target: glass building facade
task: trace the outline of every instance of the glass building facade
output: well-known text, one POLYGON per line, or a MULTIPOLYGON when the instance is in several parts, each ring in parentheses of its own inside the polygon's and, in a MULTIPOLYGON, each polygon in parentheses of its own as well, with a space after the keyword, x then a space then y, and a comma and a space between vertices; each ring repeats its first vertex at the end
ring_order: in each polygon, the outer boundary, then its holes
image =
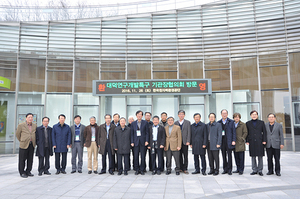
POLYGON ((82 115, 82 123, 87 124, 90 116, 95 115, 98 123, 104 123, 104 113, 118 113, 122 116, 134 115, 135 111, 139 109, 158 115, 164 111, 175 117, 179 109, 185 109, 187 119, 192 121, 194 112, 201 112, 203 122, 207 122, 208 112, 216 112, 217 119, 221 119, 220 109, 228 109, 230 118, 234 112, 240 112, 244 122, 250 119, 249 112, 254 109, 258 111, 260 119, 267 121, 267 114, 273 111, 277 116, 277 121, 284 126, 285 150, 300 151, 300 0, 241 0, 152 13, 99 18, 62 21, 32 22, 0 22, 0 76, 12 80, 10 89, 0 88, 0 119, 3 124, 0 134, 0 153, 15 153, 19 147, 14 132, 19 122, 23 121, 26 112, 32 112, 39 126, 44 115, 50 117, 50 125, 56 124, 59 113, 63 113, 67 116, 66 123, 72 124, 74 115, 78 114, 82 115), (205 79, 212 79, 212 95, 203 96, 187 95, 117 96, 96 97, 92 95, 92 80, 178 79, 205 79))

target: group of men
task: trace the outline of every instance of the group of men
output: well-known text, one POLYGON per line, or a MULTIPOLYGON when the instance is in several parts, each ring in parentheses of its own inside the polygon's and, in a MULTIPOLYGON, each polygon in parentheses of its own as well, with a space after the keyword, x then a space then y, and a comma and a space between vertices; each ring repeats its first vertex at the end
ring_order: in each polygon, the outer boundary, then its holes
POLYGON ((71 147, 72 157, 72 174, 76 172, 82 173, 83 159, 83 148, 87 147, 88 163, 88 174, 103 174, 107 171, 114 176, 114 171, 118 171, 118 175, 127 175, 131 168, 130 155, 132 151, 133 159, 132 164, 136 175, 145 175, 146 169, 146 156, 148 151, 149 157, 148 166, 153 175, 160 175, 166 169, 166 175, 171 174, 172 156, 175 161, 175 172, 177 176, 182 172, 188 175, 188 155, 189 145, 192 149, 195 169, 192 173, 206 175, 206 152, 207 150, 210 170, 207 175, 218 175, 220 166, 219 159, 219 150, 221 150, 223 162, 223 174, 238 173, 242 175, 244 171, 245 153, 245 144, 249 145, 249 150, 252 161, 252 175, 258 174, 262 176, 263 164, 263 158, 266 148, 268 159, 268 175, 274 174, 273 156, 275 160, 275 174, 280 177, 280 151, 284 146, 283 132, 282 125, 276 122, 276 116, 272 112, 268 116, 268 123, 258 120, 258 111, 251 111, 250 115, 252 119, 244 124, 241 120, 241 116, 238 112, 233 114, 233 120, 228 117, 228 112, 225 108, 221 112, 222 119, 217 122, 215 113, 208 114, 209 122, 205 124, 201 122, 201 113, 193 114, 194 124, 185 119, 185 110, 178 111, 178 122, 172 116, 168 117, 166 112, 161 113, 161 121, 158 115, 153 117, 150 112, 137 111, 135 121, 130 115, 127 125, 125 118, 116 113, 113 117, 109 114, 104 115, 105 123, 98 126, 94 115, 90 119, 90 123, 87 127, 81 124, 81 115, 74 116, 74 125, 70 126, 65 123, 66 116, 61 113, 58 117, 59 122, 51 128, 48 124, 50 120, 47 116, 42 118, 42 125, 38 127, 33 121, 33 113, 26 114, 26 122, 19 124, 16 132, 16 136, 20 143, 19 156, 19 172, 21 177, 26 178, 33 175, 31 172, 32 168, 34 149, 37 144, 36 155, 39 159, 38 175, 51 175, 50 170, 49 158, 53 155, 54 148, 56 174, 66 174, 67 152, 71 147), (102 170, 98 173, 98 153, 102 155, 102 170), (232 171, 232 152, 238 169, 232 171), (28 163, 25 171, 25 162, 28 163), (108 158, 108 170, 107 167, 107 156, 108 158))

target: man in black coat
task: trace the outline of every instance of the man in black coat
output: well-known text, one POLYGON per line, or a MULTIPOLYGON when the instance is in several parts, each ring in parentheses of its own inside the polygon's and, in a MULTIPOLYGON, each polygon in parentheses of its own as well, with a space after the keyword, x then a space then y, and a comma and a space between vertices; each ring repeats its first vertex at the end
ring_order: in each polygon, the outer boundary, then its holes
POLYGON ((148 145, 149 139, 149 125, 147 121, 143 120, 142 121, 143 113, 140 109, 136 113, 137 120, 133 122, 132 123, 130 129, 131 127, 131 146, 134 147, 134 165, 135 175, 137 175, 140 173, 145 176, 144 169, 145 171, 145 164, 146 146, 148 145), (139 163, 139 162, 139 157, 140 155, 141 163, 139 163))
POLYGON ((201 171, 203 175, 206 175, 206 165, 205 152, 208 140, 207 133, 207 129, 205 124, 200 121, 201 117, 200 113, 195 113, 193 117, 194 117, 195 122, 191 125, 191 141, 190 146, 192 149, 192 154, 194 154, 194 159, 195 171, 191 174, 196 174, 200 173, 199 155, 200 155, 202 168, 201 171))
POLYGON ((49 171, 50 166, 49 157, 53 155, 52 142, 52 128, 48 126, 50 119, 47 117, 43 117, 42 120, 42 125, 37 128, 36 131, 36 142, 37 146, 36 155, 39 159, 38 174, 40 177, 43 173, 47 175, 51 175, 51 173, 49 171))
MULTIPOLYGON (((151 120, 152 114, 149 112, 145 112, 145 119, 148 123, 149 124, 149 128, 151 127, 152 129, 153 123, 151 120)), ((153 171, 152 164, 152 158, 150 149, 146 150, 146 155, 148 150, 149 158, 149 164, 148 162, 149 166, 149 171, 153 171)), ((145 170, 146 172, 147 163, 145 166, 145 170)))
POLYGON ((222 174, 224 174, 228 173, 228 175, 232 175, 232 152, 234 151, 236 138, 236 132, 235 130, 234 121, 229 118, 228 117, 228 111, 225 109, 224 108, 221 112, 222 119, 217 122, 220 123, 222 127, 222 140, 221 149, 223 161, 223 170, 222 174), (228 156, 228 160, 227 158, 228 156))
POLYGON ((131 137, 130 139, 131 133, 130 129, 127 125, 126 127, 126 120, 123 116, 119 121, 120 125, 115 128, 114 133, 114 137, 113 144, 114 148, 117 153, 118 171, 118 175, 121 175, 123 171, 122 160, 124 157, 124 175, 128 175, 129 167, 129 158, 131 145, 131 137))
POLYGON ((250 155, 252 158, 252 168, 253 172, 249 175, 254 175, 258 173, 261 176, 263 176, 262 169, 263 171, 263 157, 265 152, 264 151, 264 145, 266 145, 267 138, 266 127, 265 129, 265 124, 262 120, 258 120, 258 112, 254 110, 252 111, 251 111, 250 115, 252 119, 246 123, 248 134, 247 138, 246 139, 246 144, 249 145, 249 151, 250 155), (258 165, 256 161, 256 160, 256 156, 258 159, 258 165))
POLYGON ((153 125, 149 127, 149 134, 150 138, 149 139, 149 143, 148 148, 151 153, 151 161, 153 172, 152 170, 152 175, 156 175, 154 174, 160 175, 163 170, 164 165, 163 162, 163 153, 165 144, 166 136, 165 129, 163 126, 159 125, 159 118, 158 116, 154 116, 153 119, 153 125), (158 159, 158 164, 156 164, 156 155, 158 159))

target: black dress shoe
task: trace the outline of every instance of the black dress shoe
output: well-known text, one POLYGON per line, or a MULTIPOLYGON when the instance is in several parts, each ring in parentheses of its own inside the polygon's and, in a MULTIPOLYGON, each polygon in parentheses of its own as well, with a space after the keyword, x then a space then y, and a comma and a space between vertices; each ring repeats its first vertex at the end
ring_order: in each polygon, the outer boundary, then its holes
POLYGON ((166 174, 167 175, 171 174, 171 171, 167 171, 166 174))
POLYGON ((73 174, 77 171, 71 171, 71 174, 73 174))
POLYGON ((27 176, 31 177, 35 176, 30 172, 29 173, 28 171, 27 176))
POLYGON ((28 176, 27 175, 23 173, 24 174, 19 175, 23 178, 28 178, 28 176))
POLYGON ((223 171, 222 174, 226 174, 227 172, 228 171, 223 171))
POLYGON ((152 171, 152 175, 155 175, 157 173, 154 171, 152 171))
POLYGON ((55 174, 57 175, 61 173, 60 172, 58 169, 55 174))
POLYGON ((184 174, 188 174, 190 173, 186 170, 184 170, 183 172, 184 174))
POLYGON ((141 171, 141 175, 145 175, 145 172, 143 171, 141 171))
POLYGON ((105 171, 101 171, 99 174, 99 175, 104 174, 107 172, 105 171))
POLYGON ((207 175, 206 172, 202 172, 202 175, 205 176, 207 175))
POLYGON ((232 172, 228 172, 228 175, 232 175, 232 172))
POLYGON ((61 171, 62 174, 67 174, 66 171, 61 171))
POLYGON ((263 176, 263 173, 261 172, 257 173, 261 176, 263 176))
POLYGON ((192 172, 192 174, 199 174, 201 172, 199 171, 196 171, 192 172))
POLYGON ((268 171, 267 175, 271 175, 275 173, 273 172, 268 171))
POLYGON ((161 175, 161 171, 159 169, 157 172, 157 175, 161 175))
POLYGON ((119 170, 118 175, 122 175, 122 171, 121 173, 119 170))
POLYGON ((258 172, 254 172, 250 173, 250 175, 256 175, 257 173, 258 172))
POLYGON ((40 172, 39 171, 38 176, 42 176, 42 172, 40 172))
POLYGON ((48 171, 45 171, 44 174, 46 175, 50 175, 52 174, 48 171))
POLYGON ((124 175, 128 175, 128 172, 126 171, 124 171, 124 175))
POLYGON ((135 175, 138 175, 139 173, 139 171, 137 171, 136 170, 135 175))
POLYGON ((235 171, 231 172, 233 173, 239 173, 239 171, 237 170, 235 171))
POLYGON ((280 173, 276 173, 277 176, 281 176, 281 174, 280 173))
POLYGON ((110 175, 114 175, 114 172, 110 172, 109 171, 110 175))
POLYGON ((216 176, 220 173, 218 172, 216 172, 212 175, 216 176))
POLYGON ((96 171, 93 172, 96 174, 98 174, 98 172, 96 171))
POLYGON ((88 174, 91 174, 92 172, 93 171, 88 171, 88 174))
POLYGON ((243 172, 239 172, 239 175, 243 175, 243 172))
POLYGON ((78 173, 82 173, 82 171, 80 170, 78 170, 78 173))
POLYGON ((211 171, 207 174, 210 175, 211 175, 215 173, 214 171, 211 171))
POLYGON ((176 172, 176 175, 180 175, 180 172, 176 172))

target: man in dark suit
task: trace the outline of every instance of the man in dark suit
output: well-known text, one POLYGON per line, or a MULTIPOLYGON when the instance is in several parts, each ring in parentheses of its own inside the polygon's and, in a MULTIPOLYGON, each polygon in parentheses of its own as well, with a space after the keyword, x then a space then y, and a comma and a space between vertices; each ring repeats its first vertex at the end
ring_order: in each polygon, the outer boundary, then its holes
POLYGON ((202 168, 201 171, 202 175, 206 176, 206 161, 205 157, 206 151, 206 147, 208 142, 208 138, 207 129, 205 124, 201 122, 201 117, 200 113, 195 113, 193 117, 194 117, 195 122, 192 124, 191 129, 191 142, 192 154, 194 155, 194 159, 195 171, 191 174, 196 174, 200 173, 200 170, 199 157, 200 155, 202 168))
POLYGON ((69 125, 65 124, 65 121, 66 117, 63 113, 58 116, 59 122, 53 126, 52 131, 52 141, 55 154, 55 166, 57 170, 56 174, 63 173, 61 174, 66 174, 66 170, 65 172, 67 161, 67 153, 69 148, 71 144, 71 131, 69 125), (61 159, 59 158, 62 157, 61 159))
POLYGON ((145 174, 144 172, 145 168, 145 164, 146 146, 148 145, 149 139, 149 125, 147 121, 143 120, 142 121, 143 113, 140 109, 136 113, 137 120, 131 123, 131 144, 134 148, 134 165, 135 175, 138 175, 140 172, 143 176, 145 174), (139 157, 140 156, 141 161, 139 164, 139 157))
MULTIPOLYGON (((153 123, 151 120, 152 114, 149 112, 145 112, 145 119, 148 123, 149 124, 149 128, 151 127, 152 129, 153 123)), ((148 161, 149 160, 148 166, 149 164, 149 171, 153 171, 152 166, 152 158, 150 149, 146 150, 146 155, 148 151, 149 157, 148 161)), ((145 166, 145 170, 146 172, 147 163, 145 166)))
POLYGON ((191 133, 191 124, 189 120, 184 119, 185 115, 185 111, 183 110, 179 110, 178 113, 179 120, 174 123, 176 125, 180 126, 182 134, 182 147, 180 151, 180 168, 183 173, 188 174, 188 146, 190 145, 191 133))
POLYGON ((236 132, 235 128, 234 121, 228 118, 228 111, 225 109, 224 108, 221 112, 222 119, 217 122, 220 123, 222 127, 222 140, 221 149, 223 161, 223 170, 222 174, 224 174, 228 173, 228 175, 232 175, 232 153, 235 147, 236 136, 236 132), (227 157, 228 155, 228 159, 227 161, 227 157))
POLYGON ((113 149, 113 145, 114 131, 116 127, 112 122, 111 124, 111 119, 112 119, 110 114, 106 114, 104 117, 105 119, 105 123, 99 126, 99 133, 100 147, 99 153, 102 155, 102 169, 100 173, 99 172, 100 175, 106 173, 106 168, 107 166, 106 161, 106 157, 108 154, 109 164, 109 168, 108 170, 111 175, 114 175, 114 158, 115 150, 113 149))
POLYGON ((85 126, 79 122, 81 122, 81 117, 80 115, 76 115, 74 118, 74 122, 75 124, 71 126, 71 132, 72 136, 71 140, 72 158, 72 169, 71 174, 75 173, 77 168, 79 173, 82 173, 83 157, 84 138, 84 132, 85 126), (76 161, 78 155, 78 165, 76 165, 76 161))
POLYGON ((49 157, 53 155, 52 142, 52 128, 49 126, 48 126, 50 119, 47 117, 43 117, 42 120, 42 125, 36 128, 36 142, 37 146, 36 155, 39 159, 38 174, 40 177, 43 173, 47 175, 51 175, 51 173, 49 171, 50 166, 49 157))
POLYGON ((150 136, 148 148, 151 153, 151 159, 152 169, 153 167, 152 175, 156 175, 154 174, 160 175, 163 170, 163 154, 165 143, 166 136, 165 129, 163 126, 159 125, 159 118, 158 116, 154 116, 153 119, 153 124, 150 128, 149 126, 149 136, 150 136), (158 159, 158 164, 156 164, 156 156, 158 159))
POLYGON ((274 155, 275 163, 275 171, 277 176, 281 176, 280 169, 280 149, 283 149, 284 145, 283 128, 281 124, 276 122, 276 115, 272 113, 271 112, 268 116, 268 123, 266 123, 267 141, 266 148, 268 160, 268 171, 267 175, 271 175, 274 174, 273 161, 273 157, 274 155))
POLYGON ((266 129, 264 121, 260 120, 258 120, 258 112, 254 110, 250 112, 250 115, 252 119, 246 123, 248 134, 247 138, 246 139, 246 144, 249 145, 249 153, 252 159, 252 168, 253 172, 249 175, 254 175, 258 173, 261 176, 263 176, 262 169, 263 171, 263 157, 265 153, 264 149, 264 145, 266 145, 267 138, 266 133, 266 129), (258 165, 257 162, 256 157, 258 160, 258 165))

